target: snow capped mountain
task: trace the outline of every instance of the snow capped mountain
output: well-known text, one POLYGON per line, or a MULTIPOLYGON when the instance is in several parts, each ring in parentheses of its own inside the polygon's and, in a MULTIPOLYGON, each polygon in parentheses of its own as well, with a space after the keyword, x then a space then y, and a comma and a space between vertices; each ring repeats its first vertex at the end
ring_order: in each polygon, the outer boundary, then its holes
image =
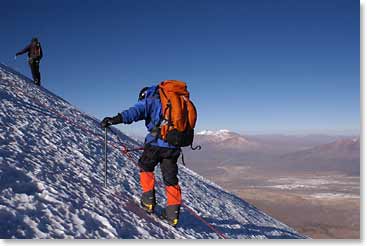
MULTIPOLYGON (((103 166, 104 148, 104 132, 99 126, 99 120, 82 112, 64 100, 45 89, 34 86, 29 79, 3 65, 0 65, 0 197, 0 238, 173 238, 177 239, 212 238, 305 238, 291 228, 273 218, 234 195, 226 191, 185 167, 180 166, 179 180, 182 188, 184 204, 181 209, 180 221, 176 230, 154 216, 147 215, 137 204, 141 193, 139 183, 139 170, 136 164, 139 157, 139 152, 127 154, 121 151, 122 144, 130 148, 135 147, 137 143, 116 129, 117 136, 109 133, 108 160, 108 187, 104 187, 104 170, 103 166)), ((156 198, 161 207, 166 203, 159 169, 157 172, 156 198)), ((233 133, 227 132, 220 132, 224 135, 233 133)))
POLYGON ((223 129, 223 130, 214 131, 206 130, 201 131, 196 134, 196 135, 201 137, 202 138, 206 137, 208 140, 212 140, 214 142, 220 142, 225 141, 233 137, 232 133, 228 130, 223 129))
POLYGON ((237 133, 224 129, 216 131, 206 130, 200 131, 196 134, 195 139, 199 144, 203 144, 208 145, 208 144, 215 145, 215 147, 227 149, 236 149, 241 150, 252 149, 256 147, 258 147, 258 143, 251 141, 250 141, 243 136, 237 133))
POLYGON ((230 133, 230 131, 226 129, 222 129, 217 131, 205 130, 201 131, 197 133, 197 135, 201 135, 218 136, 228 136, 230 133))

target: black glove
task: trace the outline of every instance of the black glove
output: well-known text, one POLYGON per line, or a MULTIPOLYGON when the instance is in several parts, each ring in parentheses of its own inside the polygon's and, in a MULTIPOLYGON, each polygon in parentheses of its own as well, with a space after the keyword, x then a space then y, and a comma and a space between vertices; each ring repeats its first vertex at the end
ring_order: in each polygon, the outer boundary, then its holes
POLYGON ((122 123, 122 116, 120 113, 118 114, 114 117, 105 117, 101 122, 101 127, 103 128, 110 127, 108 126, 122 123))

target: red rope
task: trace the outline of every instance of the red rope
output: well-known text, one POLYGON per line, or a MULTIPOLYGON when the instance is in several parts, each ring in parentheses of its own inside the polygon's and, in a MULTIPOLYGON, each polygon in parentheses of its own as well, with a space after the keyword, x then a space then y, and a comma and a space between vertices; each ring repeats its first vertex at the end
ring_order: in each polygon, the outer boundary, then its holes
MULTIPOLYGON (((104 138, 101 136, 96 134, 92 131, 88 129, 80 124, 77 123, 66 116, 54 110, 53 110, 36 98, 35 97, 31 97, 35 103, 39 106, 43 108, 46 108, 51 112, 58 116, 58 117, 88 133, 104 141, 104 138)), ((203 223, 214 232, 223 239, 229 239, 222 232, 217 229, 203 218, 194 211, 194 210, 184 203, 182 203, 183 207, 185 207, 192 215, 203 223)), ((128 149, 125 144, 121 143, 122 147, 122 154, 127 157, 130 161, 138 167, 139 167, 138 163, 136 161, 130 154, 130 152, 135 151, 144 150, 144 148, 142 147, 128 149)), ((114 143, 107 143, 116 149, 120 148, 114 143)), ((24 95, 24 94, 20 89, 16 88, 14 89, 17 90, 17 91, 24 95)), ((160 185, 163 186, 162 182, 158 181, 156 182, 160 185)))
POLYGON ((121 151, 123 155, 125 155, 129 153, 129 152, 140 151, 144 150, 144 147, 140 147, 128 149, 127 147, 122 144, 121 143, 122 147, 121 151))

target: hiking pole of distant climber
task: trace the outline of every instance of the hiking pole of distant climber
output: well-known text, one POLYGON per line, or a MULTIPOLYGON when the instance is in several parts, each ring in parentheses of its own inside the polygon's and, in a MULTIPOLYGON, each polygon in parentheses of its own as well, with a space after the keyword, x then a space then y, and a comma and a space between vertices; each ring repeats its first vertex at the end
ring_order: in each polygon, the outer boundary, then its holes
POLYGON ((105 141, 104 152, 105 156, 104 157, 104 183, 106 188, 107 186, 107 126, 105 129, 105 141))

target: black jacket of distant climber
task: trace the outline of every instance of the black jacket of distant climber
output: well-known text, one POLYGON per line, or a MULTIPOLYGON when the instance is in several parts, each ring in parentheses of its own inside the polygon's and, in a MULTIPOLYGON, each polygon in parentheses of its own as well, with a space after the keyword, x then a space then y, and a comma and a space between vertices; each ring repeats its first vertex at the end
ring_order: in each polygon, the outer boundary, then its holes
POLYGON ((38 41, 33 41, 23 49, 15 54, 17 55, 15 56, 23 55, 21 54, 27 53, 27 54, 30 59, 41 60, 43 56, 42 48, 40 42, 38 41))

